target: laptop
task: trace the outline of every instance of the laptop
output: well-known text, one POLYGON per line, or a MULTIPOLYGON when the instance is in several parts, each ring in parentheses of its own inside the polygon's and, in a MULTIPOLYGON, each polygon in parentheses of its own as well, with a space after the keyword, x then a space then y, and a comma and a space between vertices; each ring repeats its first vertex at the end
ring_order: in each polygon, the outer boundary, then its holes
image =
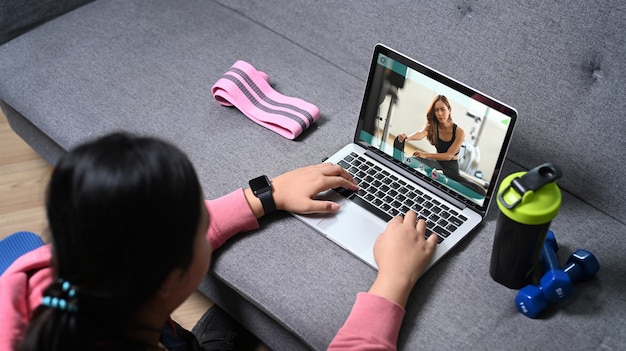
POLYGON ((482 222, 493 196, 518 114, 515 109, 382 44, 377 44, 374 50, 360 113, 352 142, 324 161, 345 167, 353 176, 361 188, 357 193, 342 189, 333 189, 319 194, 317 198, 335 201, 341 205, 340 211, 332 214, 294 215, 299 219, 372 267, 378 269, 372 253, 376 237, 385 230, 388 221, 396 215, 404 215, 410 208, 427 222, 426 236, 438 234, 438 245, 428 270, 482 222), (464 139, 452 162, 435 161, 437 150, 425 137, 419 140, 419 133, 426 127, 427 111, 438 101, 442 101, 441 95, 447 100, 452 121, 464 131, 464 139), (406 140, 402 135, 413 136, 406 140))

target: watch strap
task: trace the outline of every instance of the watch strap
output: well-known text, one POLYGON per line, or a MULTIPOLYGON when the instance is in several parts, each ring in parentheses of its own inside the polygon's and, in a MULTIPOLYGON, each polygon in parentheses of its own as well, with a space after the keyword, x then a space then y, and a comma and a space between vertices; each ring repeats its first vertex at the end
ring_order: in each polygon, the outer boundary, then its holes
POLYGON ((266 215, 275 211, 276 209, 275 203, 272 194, 271 190, 261 193, 257 196, 260 200, 266 215))

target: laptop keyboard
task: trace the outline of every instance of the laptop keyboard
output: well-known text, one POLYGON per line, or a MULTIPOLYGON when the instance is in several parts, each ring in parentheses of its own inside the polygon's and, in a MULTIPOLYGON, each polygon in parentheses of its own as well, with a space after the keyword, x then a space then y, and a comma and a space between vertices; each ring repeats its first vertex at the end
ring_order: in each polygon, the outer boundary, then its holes
POLYGON ((353 176, 360 188, 356 193, 345 189, 335 189, 355 203, 367 209, 386 221, 397 215, 403 215, 409 210, 413 210, 417 213, 419 218, 425 219, 427 228, 426 237, 433 233, 438 234, 438 243, 442 242, 468 218, 466 217, 435 198, 369 161, 356 153, 351 153, 337 163, 344 168, 353 176))

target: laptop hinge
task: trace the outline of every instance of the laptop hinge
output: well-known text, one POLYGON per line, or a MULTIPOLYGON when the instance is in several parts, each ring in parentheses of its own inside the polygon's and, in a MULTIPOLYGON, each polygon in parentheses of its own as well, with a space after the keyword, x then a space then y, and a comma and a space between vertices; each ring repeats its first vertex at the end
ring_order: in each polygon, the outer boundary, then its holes
POLYGON ((423 188, 427 189, 436 195, 440 197, 454 206, 462 210, 467 207, 467 205, 448 194, 437 186, 434 185, 414 174, 414 171, 410 171, 406 169, 407 166, 394 159, 392 163, 390 160, 389 155, 385 154, 374 147, 371 147, 364 153, 378 162, 386 165, 393 170, 417 184, 423 188))

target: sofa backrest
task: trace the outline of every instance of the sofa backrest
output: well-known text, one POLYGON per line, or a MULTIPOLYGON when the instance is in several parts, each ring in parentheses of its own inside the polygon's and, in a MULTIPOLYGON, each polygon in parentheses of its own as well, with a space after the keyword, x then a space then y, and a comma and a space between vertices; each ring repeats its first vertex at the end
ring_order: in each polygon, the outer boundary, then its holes
POLYGON ((0 0, 0 45, 41 24, 94 0, 0 0))
POLYGON ((407 0, 394 2, 368 1, 337 2, 327 6, 304 0, 279 0, 256 2, 244 0, 217 0, 266 26, 361 79, 365 79, 372 49, 377 42, 382 42, 432 67, 515 107, 520 114, 507 160, 528 169, 548 161, 556 163, 563 171, 560 187, 622 222, 626 222, 626 189, 623 178, 626 173, 625 148, 626 124, 623 119, 626 106, 626 3, 620 0, 612 0, 591 4, 584 0, 557 2, 534 1, 526 2, 496 0, 441 2, 407 0))
MULTIPOLYGON (((275 32, 310 53, 364 82, 366 78, 371 52, 377 41, 386 44, 438 70, 515 107, 520 113, 507 161, 527 169, 548 161, 556 163, 563 171, 560 187, 622 223, 626 223, 626 189, 622 180, 626 167, 622 153, 626 146, 626 124, 622 120, 626 105, 626 26, 626 1, 609 0, 590 5, 588 1, 547 2, 538 0, 521 3, 511 0, 461 1, 438 4, 422 0, 404 0, 391 3, 369 0, 319 3, 302 0, 272 0, 253 2, 246 0, 214 0, 275 32)), ((34 26, 92 0, 0 1, 0 43, 34 26)), ((175 9, 175 3, 158 3, 175 9)))

